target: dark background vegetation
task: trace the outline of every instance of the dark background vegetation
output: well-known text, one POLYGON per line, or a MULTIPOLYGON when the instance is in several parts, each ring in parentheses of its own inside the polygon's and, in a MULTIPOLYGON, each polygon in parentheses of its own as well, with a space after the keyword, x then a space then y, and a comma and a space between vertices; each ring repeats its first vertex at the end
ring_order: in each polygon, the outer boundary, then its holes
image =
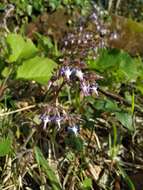
POLYGON ((1 0, 0 5, 0 126, 0 189, 5 190, 86 190, 142 190, 143 184, 143 128, 143 63, 142 59, 143 53, 143 0, 137 0, 102 0, 48 0, 1 0))

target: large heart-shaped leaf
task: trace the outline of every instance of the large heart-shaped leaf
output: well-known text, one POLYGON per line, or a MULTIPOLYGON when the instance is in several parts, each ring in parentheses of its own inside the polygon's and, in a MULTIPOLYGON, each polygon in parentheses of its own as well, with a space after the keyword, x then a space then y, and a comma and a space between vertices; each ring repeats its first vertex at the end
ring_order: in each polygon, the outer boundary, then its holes
POLYGON ((34 56, 38 50, 31 40, 27 38, 28 39, 24 39, 21 35, 15 34, 11 33, 13 34, 9 34, 6 39, 8 45, 10 49, 9 56, 9 62, 14 62, 18 60, 19 59, 26 59, 30 58, 34 56))
POLYGON ((17 71, 17 76, 16 78, 18 79, 33 80, 42 84, 47 83, 50 78, 51 78, 53 70, 56 66, 57 64, 52 60, 48 58, 45 58, 37 56, 35 57, 30 59, 23 62, 24 63, 20 66, 19 67, 17 71))

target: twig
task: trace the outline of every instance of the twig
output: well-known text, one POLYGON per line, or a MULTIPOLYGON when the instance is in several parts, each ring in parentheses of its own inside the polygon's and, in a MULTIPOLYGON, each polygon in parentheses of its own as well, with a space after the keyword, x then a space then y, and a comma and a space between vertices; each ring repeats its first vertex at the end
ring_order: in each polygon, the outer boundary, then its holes
POLYGON ((132 106, 130 105, 132 104, 127 101, 122 97, 116 94, 106 91, 105 91, 100 88, 99 87, 98 91, 107 96, 114 99, 115 100, 121 103, 123 103, 128 106, 132 106))
POLYGON ((114 2, 114 0, 109 0, 108 7, 108 11, 110 12, 114 2))
POLYGON ((121 0, 117 0, 116 5, 116 9, 115 7, 116 14, 118 10, 121 3, 121 0))
POLYGON ((63 81, 59 88, 58 90, 57 88, 57 90, 54 97, 53 98, 53 99, 55 102, 57 98, 59 94, 59 93, 64 85, 65 85, 65 82, 63 81))
MULTIPOLYGON (((130 106, 131 108, 132 104, 126 100, 122 97, 113 93, 106 91, 105 91, 100 88, 99 87, 98 91, 107 96, 121 103, 127 105, 125 106, 130 106)), ((143 113, 143 109, 142 109, 137 105, 135 105, 135 111, 137 111, 141 113, 143 113)))
POLYGON ((11 13, 15 8, 12 4, 9 4, 9 8, 8 6, 5 11, 5 15, 3 19, 3 27, 6 31, 8 34, 10 32, 7 25, 7 19, 9 18, 11 13))
POLYGON ((0 87, 0 101, 2 99, 4 92, 7 88, 7 85, 6 84, 9 78, 11 73, 12 73, 13 68, 11 68, 7 76, 2 83, 0 87))
POLYGON ((0 118, 1 117, 13 114, 19 112, 23 111, 36 107, 36 105, 32 105, 22 108, 12 111, 3 113, 0 114, 0 118))
POLYGON ((36 128, 33 128, 31 132, 28 136, 22 147, 23 150, 25 150, 28 143, 36 131, 36 128))

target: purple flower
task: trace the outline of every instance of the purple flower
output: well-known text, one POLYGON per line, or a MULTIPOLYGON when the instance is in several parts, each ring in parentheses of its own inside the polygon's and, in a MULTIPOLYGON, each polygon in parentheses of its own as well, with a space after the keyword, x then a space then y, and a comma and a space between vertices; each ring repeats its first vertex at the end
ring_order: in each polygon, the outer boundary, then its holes
POLYGON ((97 92, 98 85, 97 84, 93 84, 93 86, 92 84, 90 88, 91 92, 92 93, 93 93, 97 95, 98 97, 98 90, 97 92))
POLYGON ((62 67, 60 71, 60 73, 61 75, 66 77, 67 80, 70 80, 70 77, 72 73, 72 69, 70 67, 66 66, 67 67, 62 67))
POLYGON ((65 71, 65 75, 68 80, 69 80, 72 73, 72 69, 71 68, 67 68, 65 71))
POLYGON ((68 45, 68 41, 64 41, 64 45, 67 46, 68 45))
POLYGON ((69 126, 67 129, 68 132, 77 136, 80 130, 79 126, 75 125, 73 126, 69 126))
POLYGON ((82 71, 78 69, 76 69, 75 74, 79 79, 79 80, 83 80, 83 75, 84 75, 82 71))
POLYGON ((52 116, 51 119, 52 122, 57 124, 59 129, 60 129, 61 125, 61 122, 63 119, 63 117, 59 116, 54 115, 56 116, 52 116))
POLYGON ((96 23, 97 27, 96 25, 96 28, 99 33, 101 29, 101 26, 98 24, 100 23, 96 23))
POLYGON ((43 114, 45 115, 41 115, 40 118, 44 124, 43 129, 46 129, 48 123, 54 123, 58 125, 58 128, 62 127, 61 126, 61 122, 63 119, 63 117, 55 115, 53 116, 47 115, 43 114))
POLYGON ((88 83, 87 85, 85 82, 81 82, 81 89, 83 93, 85 96, 89 96, 90 95, 89 91, 90 93, 90 84, 88 83))
POLYGON ((81 44, 81 39, 78 39, 77 43, 80 44, 81 44))
POLYGON ((110 39, 111 40, 117 40, 118 38, 119 37, 117 32, 113 32, 112 34, 111 32, 110 39))
POLYGON ((103 36, 107 34, 108 30, 107 32, 107 29, 103 28, 100 30, 101 35, 103 35, 103 36))
POLYGON ((84 95, 85 96, 89 96, 93 93, 97 95, 98 95, 98 91, 97 90, 98 86, 95 82, 95 84, 85 83, 87 82, 82 82, 81 85, 81 89, 84 95))
POLYGON ((44 114, 45 115, 41 115, 40 118, 44 124, 43 129, 45 130, 47 126, 47 123, 51 122, 51 120, 49 116, 44 114))
POLYGON ((91 21, 92 19, 93 21, 98 19, 98 17, 96 13, 92 13, 92 15, 90 17, 91 21))

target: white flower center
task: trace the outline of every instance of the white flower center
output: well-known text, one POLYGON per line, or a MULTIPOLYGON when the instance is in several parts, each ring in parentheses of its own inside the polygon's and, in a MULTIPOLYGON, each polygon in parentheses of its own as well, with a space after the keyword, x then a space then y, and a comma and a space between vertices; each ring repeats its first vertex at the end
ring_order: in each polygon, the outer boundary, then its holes
POLYGON ((69 68, 68 67, 65 71, 65 75, 68 80, 70 79, 70 74, 71 76, 72 70, 69 68))
POLYGON ((80 70, 76 70, 76 76, 81 80, 83 80, 83 72, 80 70))

